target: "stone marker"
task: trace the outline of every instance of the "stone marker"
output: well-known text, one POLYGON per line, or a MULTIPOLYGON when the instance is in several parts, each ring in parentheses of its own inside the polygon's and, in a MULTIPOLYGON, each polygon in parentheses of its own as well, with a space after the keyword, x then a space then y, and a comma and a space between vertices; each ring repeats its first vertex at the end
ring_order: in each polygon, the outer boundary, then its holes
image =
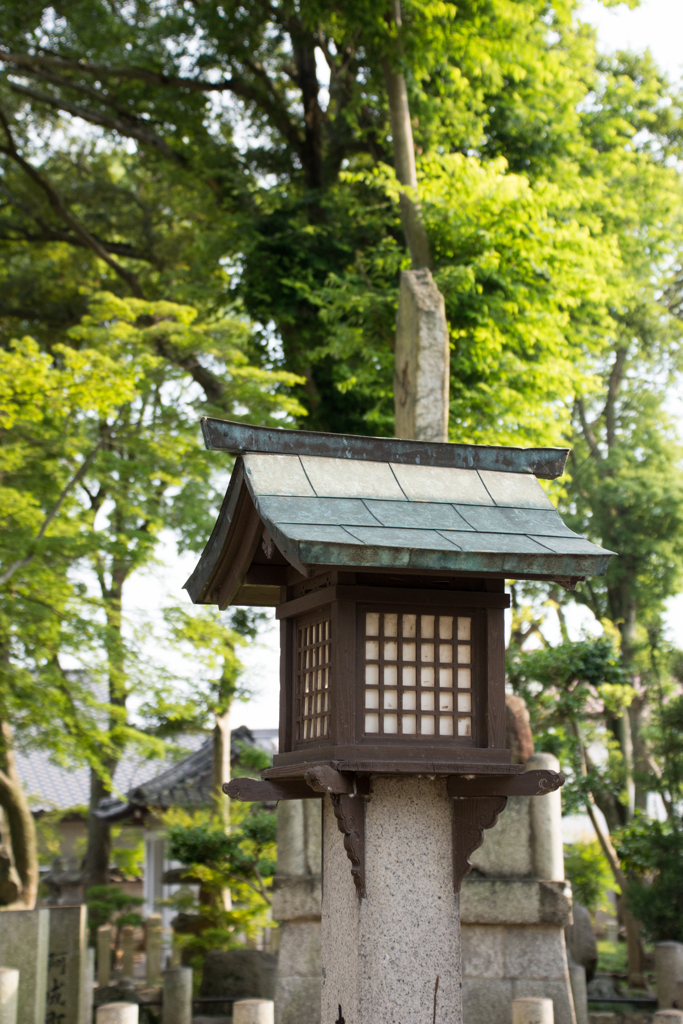
POLYGON ((86 951, 84 977, 84 995, 82 1007, 82 1014, 79 1024, 92 1024, 92 1018, 94 998, 95 972, 95 949, 92 947, 87 947, 86 951))
POLYGON ((178 966, 166 970, 163 974, 163 989, 162 1024, 192 1024, 192 1001, 193 973, 191 967, 178 966))
POLYGON ((135 930, 133 926, 128 925, 121 929, 122 970, 122 976, 128 978, 133 978, 134 972, 134 957, 135 943, 134 934, 135 930))
POLYGON ((161 980, 162 938, 162 914, 152 914, 147 918, 146 925, 146 980, 148 985, 157 985, 161 980))
POLYGON ((572 962, 569 965, 569 973, 576 1020, 576 1024, 589 1024, 588 1006, 586 982, 586 971, 583 965, 572 962))
MULTIPOLYGON (((277 870, 273 884, 273 918, 281 922, 281 939, 278 961, 275 1000, 275 1024, 320 1024, 321 1000, 321 959, 320 950, 322 802, 311 800, 293 800, 279 802, 277 813, 277 870)), ((266 996, 265 992, 243 993, 266 996)))
POLYGON ((50 918, 47 993, 45 1024, 87 1024, 83 1019, 83 1007, 85 996, 85 968, 87 909, 85 905, 67 906, 50 908, 50 918))
POLYGON ((587 981, 593 977, 598 957, 596 941, 590 914, 587 908, 573 900, 573 921, 565 929, 565 935, 568 952, 575 963, 585 968, 587 981))
POLYGON ((445 315, 444 300, 428 269, 401 271, 396 337, 394 387, 396 436, 408 439, 418 438, 424 441, 447 441, 448 435, 450 360, 448 327, 445 315))
POLYGON ((553 1010, 553 1003, 551 999, 532 997, 525 997, 513 1000, 513 1007, 512 1024, 553 1024, 554 1019, 553 1010))
MULTIPOLYGON (((530 812, 534 866, 534 876, 541 879, 564 880, 564 857, 562 833, 561 793, 559 789, 542 797, 530 797, 530 812)), ((548 769, 556 772, 560 770, 560 764, 555 755, 548 753, 539 753, 531 756, 526 763, 526 770, 548 769)))
POLYGON ((410 1024, 426 1020, 426 1006, 430 1017, 436 989, 437 1024, 462 1024, 460 953, 459 901, 453 890, 451 810, 444 779, 375 777, 372 796, 365 809, 365 871, 367 895, 359 901, 330 797, 324 797, 323 826, 324 886, 322 908, 322 1020, 327 1024, 343 1018, 349 1023, 386 1024, 390 1019, 410 1024))
POLYGON ((126 1002, 114 1002, 105 1004, 97 1008, 96 1015, 96 1024, 138 1024, 139 1018, 139 1008, 137 1004, 126 1002))
POLYGON ((672 1007, 677 1000, 677 985, 679 980, 683 980, 683 944, 671 941, 666 941, 655 944, 655 964, 658 1007, 662 1009, 672 1007))
POLYGON ((667 1021, 670 1024, 683 1024, 683 1010, 670 1008, 656 1011, 653 1018, 653 1024, 666 1024, 667 1021))
POLYGON ((251 999, 236 1001, 233 1006, 233 1024, 273 1024, 274 1020, 274 1002, 269 1000, 251 999))
POLYGON ((108 923, 98 927, 97 932, 97 977, 99 988, 109 987, 111 974, 111 927, 108 923))
POLYGON ((45 1024, 47 976, 49 941, 49 910, 44 909, 19 911, 7 911, 0 913, 0 965, 20 970, 17 1020, 18 1024, 45 1024))
POLYGON ((614 944, 618 943, 619 935, 619 922, 615 919, 611 919, 606 924, 606 940, 614 944))
POLYGON ((17 1018, 19 983, 20 971, 14 968, 0 967, 0 1024, 16 1024, 17 1018))

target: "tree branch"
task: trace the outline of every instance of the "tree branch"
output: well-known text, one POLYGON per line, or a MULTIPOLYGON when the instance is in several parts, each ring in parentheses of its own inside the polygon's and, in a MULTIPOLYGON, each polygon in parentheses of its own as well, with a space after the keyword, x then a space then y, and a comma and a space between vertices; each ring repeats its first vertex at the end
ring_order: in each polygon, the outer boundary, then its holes
POLYGON ((616 424, 615 405, 623 382, 627 352, 627 348, 621 348, 616 351, 614 363, 609 376, 607 396, 604 409, 604 414, 606 425, 606 438, 608 449, 612 449, 616 440, 616 424))
POLYGON ((584 403, 582 397, 577 397, 575 401, 575 407, 578 413, 584 438, 593 456, 596 460, 602 461, 603 457, 599 448, 598 442, 593 431, 592 425, 588 423, 584 403))
POLYGON ((110 255, 107 251, 73 215, 52 185, 26 160, 18 152, 9 124, 2 111, 0 111, 0 120, 9 144, 0 148, 0 152, 3 152, 18 164, 24 171, 42 190, 46 194, 49 204, 58 216, 75 232, 82 242, 113 269, 115 273, 127 283, 135 297, 143 298, 143 293, 136 275, 129 271, 110 255))

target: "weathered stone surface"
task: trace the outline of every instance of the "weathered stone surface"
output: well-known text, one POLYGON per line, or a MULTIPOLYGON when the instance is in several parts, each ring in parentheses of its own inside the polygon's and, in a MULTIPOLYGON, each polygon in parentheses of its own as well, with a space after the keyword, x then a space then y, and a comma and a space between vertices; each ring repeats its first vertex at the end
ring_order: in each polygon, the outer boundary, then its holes
POLYGON ((531 844, 530 797, 520 796, 509 798, 506 809, 500 816, 495 828, 485 832, 482 846, 472 854, 470 859, 476 871, 488 877, 501 878, 530 877, 533 873, 533 865, 531 844))
POLYGON ((544 998, 533 998, 528 997, 513 1000, 513 1024, 553 1024, 554 1020, 552 1000, 544 998))
POLYGON ((96 937, 97 959, 97 971, 98 985, 102 988, 109 986, 111 970, 111 926, 108 924, 98 926, 96 937))
MULTIPOLYGON (((533 873, 536 878, 561 881, 565 879, 564 868, 564 856, 562 834, 561 789, 555 792, 530 798, 530 814, 533 860, 533 873)), ((538 753, 529 758, 526 763, 526 770, 548 769, 556 772, 560 770, 559 760, 551 753, 538 753)))
POLYGON ((274 1020, 274 1002, 267 1000, 250 999, 236 1002, 233 1007, 233 1024, 273 1024, 274 1020))
POLYGON ((285 922, 294 921, 301 918, 320 918, 321 913, 322 887, 320 875, 294 877, 278 875, 274 877, 273 888, 273 897, 272 916, 277 921, 285 922))
POLYGON ((87 947, 85 961, 85 974, 84 989, 83 1008, 82 1017, 78 1024, 92 1024, 94 999, 95 969, 95 949, 92 947, 87 947))
POLYGON ((167 969, 163 974, 162 1024, 192 1024, 193 971, 191 967, 178 966, 167 969))
POLYGON ((0 915, 0 965, 20 970, 17 1020, 18 1024, 45 1024, 45 1017, 49 936, 49 909, 20 911, 3 911, 0 915))
POLYGON ((254 950, 233 950, 224 952, 215 950, 209 952, 205 958, 199 996, 204 997, 221 997, 241 999, 248 998, 274 999, 277 964, 277 955, 254 950))
POLYGON ((448 327, 445 314, 444 300, 428 269, 403 271, 401 275, 396 337, 394 387, 396 436, 431 441, 448 441, 450 361, 448 327))
POLYGON ((278 959, 276 998, 276 1017, 279 1024, 320 1024, 321 960, 320 920, 316 918, 290 920, 282 936, 278 959))
POLYGON ((498 924, 521 925, 552 924, 564 928, 571 919, 571 891, 565 883, 531 879, 485 878, 466 878, 463 882, 461 894, 461 924, 498 924))
POLYGON ((683 944, 671 941, 667 941, 655 944, 655 962, 658 1008, 663 1009, 672 1007, 677 998, 677 985, 679 980, 683 980, 683 944))
POLYGON ((46 1024, 62 1024, 73 1021, 77 1024, 90 1024, 85 1021, 86 948, 87 907, 83 904, 79 906, 63 906, 50 909, 46 1024))
POLYGON ((148 985, 154 985, 159 983, 161 979, 162 953, 162 914, 150 914, 146 921, 146 980, 148 985))
POLYGON ((574 1008, 577 1024, 589 1024, 588 1015, 587 990, 586 981, 586 971, 584 966, 576 963, 570 963, 569 968, 570 984, 573 998, 574 1008))
POLYGON ((0 967, 0 1024, 16 1024, 18 1007, 19 979, 19 971, 14 968, 0 967))
POLYGON ((513 694, 507 694, 505 699, 506 709, 506 748, 511 751, 511 759, 513 764, 524 764, 534 753, 533 737, 531 732, 529 711, 523 698, 513 694))
POLYGON ((139 1018, 139 1008, 137 1004, 125 1002, 113 1002, 98 1006, 96 1013, 96 1024, 138 1024, 139 1018))
POLYGON ((329 797, 324 797, 323 977, 322 1021, 338 1020, 338 1005, 347 1021, 359 1024, 424 1024, 427 1006, 431 1015, 436 979, 438 975, 437 1018, 440 1024, 462 1024, 458 900, 453 892, 451 848, 451 813, 444 779, 374 778, 371 800, 365 806, 365 862, 367 895, 359 901, 351 875, 350 866, 329 797))
POLYGON ((653 1016, 654 1024, 678 1024, 683 1024, 683 1011, 676 1009, 670 1008, 659 1010, 653 1016))
POLYGON ((588 982, 593 976, 597 962, 597 946, 590 914, 587 908, 580 904, 573 902, 573 921, 565 927, 565 935, 568 951, 576 964, 584 967, 588 982))

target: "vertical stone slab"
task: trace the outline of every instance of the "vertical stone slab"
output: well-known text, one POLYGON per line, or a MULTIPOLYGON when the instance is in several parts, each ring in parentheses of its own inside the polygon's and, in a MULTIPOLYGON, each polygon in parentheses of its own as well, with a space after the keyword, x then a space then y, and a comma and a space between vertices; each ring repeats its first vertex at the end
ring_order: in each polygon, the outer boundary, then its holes
POLYGON ((49 912, 50 917, 47 990, 45 1024, 79 1024, 83 1021, 85 996, 87 910, 85 905, 51 908, 49 912))
POLYGON ((20 970, 17 1024, 45 1024, 49 939, 49 909, 0 912, 0 965, 20 970))
POLYGON ((192 1024, 192 1005, 193 973, 190 967, 177 966, 167 969, 163 976, 162 1017, 162 1024, 192 1024))
POLYGON ((677 989, 679 980, 683 980, 683 944, 672 941, 666 941, 655 944, 655 962, 658 1009, 672 1008, 677 1000, 677 989))
MULTIPOLYGON (((561 790, 552 793, 529 798, 534 869, 534 876, 541 879, 564 881, 565 877, 564 868, 562 831, 561 790)), ((531 756, 526 763, 526 771, 544 769, 557 772, 561 769, 558 759, 551 753, 539 753, 531 756)))
POLYGON ((135 943, 134 934, 135 930, 133 926, 126 925, 121 930, 122 968, 122 977, 133 979, 134 969, 134 955, 135 943))
POLYGON ((96 935, 97 949, 97 974, 98 984, 100 988, 108 987, 110 983, 111 971, 111 946, 112 930, 109 924, 98 926, 96 935))
POLYGON ((321 959, 320 952, 322 801, 316 800, 281 801, 278 807, 278 858, 273 890, 273 918, 281 922, 281 931, 275 1001, 275 1024, 320 1024, 321 959))
POLYGON ((340 1006, 345 1020, 358 1024, 421 1024, 432 1019, 436 991, 438 1024, 462 1024, 459 912, 459 901, 453 890, 451 809, 444 780, 413 777, 373 778, 371 797, 365 808, 365 863, 366 897, 358 897, 330 798, 324 798, 324 871, 322 931, 323 962, 322 1021, 337 1021, 340 1006))
POLYGON ((394 386, 395 414, 395 433, 397 437, 430 441, 448 441, 448 431, 450 364, 449 336, 444 301, 428 269, 405 271, 401 273, 399 304, 396 335, 394 386))
POLYGON ((155 985, 161 982, 162 950, 162 914, 150 914, 146 922, 146 979, 148 985, 155 985))
POLYGON ((84 983, 84 996, 82 1010, 82 1014, 79 1024, 92 1024, 92 1019, 94 999, 95 969, 95 949, 92 947, 87 947, 85 960, 84 983))
POLYGON ((16 1024, 17 1020, 19 981, 19 970, 11 968, 0 967, 0 1024, 16 1024))

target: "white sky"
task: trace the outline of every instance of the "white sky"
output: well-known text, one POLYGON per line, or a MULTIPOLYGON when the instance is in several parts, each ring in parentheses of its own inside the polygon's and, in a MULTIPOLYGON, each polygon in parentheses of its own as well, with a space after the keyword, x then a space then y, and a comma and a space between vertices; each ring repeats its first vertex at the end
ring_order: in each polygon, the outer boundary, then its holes
MULTIPOLYGON (((598 0, 589 0, 584 5, 584 20, 597 25, 599 42, 603 50, 633 49, 639 52, 649 48, 656 60, 673 80, 679 80, 683 71, 683 0, 644 0, 639 9, 632 11, 622 4, 614 9, 605 9, 598 0)), ((254 699, 235 708, 233 720, 234 727, 243 724, 253 728, 278 728, 278 629, 273 619, 270 628, 264 631, 261 642, 242 654, 247 667, 246 682, 257 694, 254 699)), ((162 555, 163 567, 131 580, 126 601, 128 614, 134 621, 137 610, 145 614, 165 603, 169 598, 188 600, 181 587, 194 566, 194 557, 177 558, 173 543, 169 540, 162 555)), ((668 621, 671 638, 683 647, 683 595, 670 602, 668 621)), ((600 632, 588 613, 577 609, 569 615, 570 634, 578 639, 582 629, 600 632)), ((549 638, 555 643, 560 637, 550 623, 549 638)), ((165 651, 149 652, 164 658, 165 651)))

